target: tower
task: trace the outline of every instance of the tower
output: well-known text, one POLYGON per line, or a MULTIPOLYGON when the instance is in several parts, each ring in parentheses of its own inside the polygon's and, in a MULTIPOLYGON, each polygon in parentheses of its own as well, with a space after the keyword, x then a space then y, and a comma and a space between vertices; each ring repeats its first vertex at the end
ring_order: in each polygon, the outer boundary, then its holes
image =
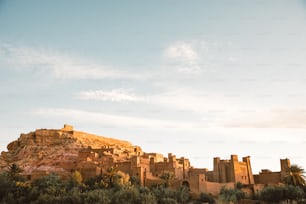
POLYGON ((290 167, 291 167, 290 162, 290 160, 286 158, 287 159, 280 159, 281 171, 285 171, 285 172, 289 171, 290 167))
POLYGON ((281 181, 283 181, 290 171, 291 164, 290 163, 290 159, 289 159, 285 158, 287 159, 280 159, 281 171, 281 181))
POLYGON ((213 176, 214 182, 220 182, 220 175, 219 171, 220 167, 219 168, 220 162, 220 157, 216 157, 212 160, 214 161, 213 172, 213 176))
POLYGON ((250 160, 250 156, 246 156, 248 157, 243 157, 243 162, 245 162, 247 167, 247 171, 248 181, 249 184, 254 184, 254 179, 251 166, 250 160))

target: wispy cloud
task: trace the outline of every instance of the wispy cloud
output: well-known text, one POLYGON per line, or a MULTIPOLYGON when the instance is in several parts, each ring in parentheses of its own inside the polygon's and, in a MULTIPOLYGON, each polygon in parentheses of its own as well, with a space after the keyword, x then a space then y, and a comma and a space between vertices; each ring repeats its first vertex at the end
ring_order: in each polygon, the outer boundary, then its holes
POLYGON ((180 41, 174 43, 167 47, 164 51, 164 56, 168 59, 176 63, 177 63, 177 70, 184 73, 195 74, 199 72, 200 70, 200 66, 198 65, 199 55, 191 43, 189 43, 180 41))
POLYGON ((20 46, 16 46, 8 44, 2 44, 0 47, 0 60, 16 68, 21 69, 27 68, 28 69, 37 69, 44 70, 51 73, 54 77, 61 79, 101 79, 105 78, 116 79, 139 79, 143 78, 143 76, 120 70, 114 68, 108 65, 91 62, 89 60, 83 59, 54 51, 47 50, 43 49, 36 49, 28 47, 20 46))
POLYGON ((207 127, 243 128, 306 128, 306 110, 301 108, 299 109, 290 109, 290 107, 285 105, 274 106, 274 110, 270 105, 263 106, 240 97, 227 97, 226 95, 210 94, 205 94, 195 90, 182 89, 178 89, 162 92, 158 94, 144 95, 134 93, 130 90, 120 89, 114 89, 109 91, 101 90, 80 92, 75 94, 78 99, 87 100, 91 100, 121 102, 138 102, 142 103, 149 109, 156 109, 156 107, 173 112, 187 112, 196 117, 190 121, 188 121, 198 127, 200 123, 204 128, 203 123, 207 127))
POLYGON ((76 109, 52 108, 42 108, 34 110, 34 113, 43 117, 59 117, 62 119, 68 119, 72 122, 88 122, 98 124, 105 126, 115 127, 142 128, 189 128, 191 129, 197 126, 198 124, 187 122, 176 121, 164 120, 142 117, 125 116, 114 114, 110 114, 99 112, 94 112, 76 109))
POLYGON ((300 110, 296 109, 294 110, 288 110, 276 111, 270 110, 262 111, 258 110, 251 113, 239 113, 234 116, 230 118, 226 118, 222 123, 224 127, 237 128, 306 128, 306 110, 300 110))
POLYGON ((198 54, 194 49, 190 43, 182 42, 175 42, 175 43, 169 46, 165 51, 165 55, 170 58, 172 59, 181 60, 193 61, 198 59, 198 54))
POLYGON ((145 97, 136 95, 130 90, 124 89, 120 88, 122 89, 114 89, 109 91, 105 90, 92 90, 79 92, 74 95, 79 99, 84 100, 91 100, 104 101, 123 102, 132 102, 145 101, 145 97))
POLYGON ((200 92, 194 90, 179 88, 178 86, 176 89, 168 90, 153 94, 154 93, 144 95, 136 93, 131 90, 122 88, 107 90, 102 89, 96 90, 91 90, 78 92, 73 95, 78 99, 83 100, 105 101, 122 102, 126 101, 133 102, 143 102, 147 105, 160 106, 164 107, 170 110, 184 110, 197 112, 201 113, 210 110, 233 108, 235 106, 225 103, 223 98, 216 95, 212 95, 208 96, 200 92))

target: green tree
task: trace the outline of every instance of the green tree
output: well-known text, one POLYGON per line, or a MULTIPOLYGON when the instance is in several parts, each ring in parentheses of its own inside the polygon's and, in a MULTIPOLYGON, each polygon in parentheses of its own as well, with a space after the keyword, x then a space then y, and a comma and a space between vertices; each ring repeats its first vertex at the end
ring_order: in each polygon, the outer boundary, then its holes
POLYGON ((112 204, 123 204, 121 203, 130 204, 140 204, 142 203, 139 191, 134 187, 130 186, 126 186, 122 188, 115 192, 112 198, 112 204))
POLYGON ((118 170, 116 168, 112 167, 108 168, 106 173, 103 178, 104 181, 107 187, 114 187, 115 185, 115 180, 118 178, 115 178, 119 176, 117 174, 118 170))
POLYGON ((241 182, 237 182, 235 186, 235 188, 241 190, 243 188, 243 184, 241 182))
POLYGON ((284 182, 289 185, 300 186, 304 186, 306 183, 304 174, 305 172, 303 168, 297 165, 291 165, 291 167, 289 169, 288 173, 285 177, 284 182))
POLYGON ((199 201, 202 203, 204 202, 205 203, 214 204, 215 202, 215 201, 212 195, 202 192, 203 193, 200 193, 199 201))
POLYGON ((64 184, 59 176, 53 173, 36 180, 33 183, 33 187, 34 185, 38 189, 41 194, 54 195, 56 196, 64 194, 65 192, 64 184))
POLYGON ((4 197, 9 194, 10 189, 14 186, 14 182, 9 179, 8 178, 6 173, 1 173, 0 176, 0 201, 3 200, 4 197))
POLYGON ((173 202, 170 200, 175 200, 176 202, 177 196, 177 192, 174 190, 168 187, 162 185, 160 186, 159 186, 152 188, 152 191, 155 196, 157 200, 157 204, 158 203, 173 202))
POLYGON ((283 187, 275 186, 267 186, 269 187, 265 187, 262 191, 261 189, 260 196, 260 200, 265 201, 271 203, 278 203, 283 200, 284 200, 284 189, 283 187))
POLYGON ((178 203, 175 199, 171 198, 165 198, 161 199, 158 203, 159 204, 178 204, 178 203))
POLYGON ((86 185, 87 190, 92 190, 96 189, 107 188, 109 185, 109 178, 108 180, 107 176, 97 175, 97 176, 90 178, 85 181, 84 180, 85 187, 86 185))
POLYGON ((166 171, 159 177, 165 181, 164 185, 165 187, 169 187, 171 182, 175 179, 173 178, 175 178, 173 173, 171 172, 166 171))
POLYGON ((245 193, 239 189, 235 188, 230 188, 222 187, 220 191, 220 194, 219 194, 222 201, 229 203, 231 202, 234 203, 239 203, 237 202, 245 197, 245 193))
POLYGON ((140 192, 140 197, 143 204, 156 204, 157 202, 156 198, 152 191, 148 188, 147 187, 143 187, 139 186, 138 188, 139 194, 140 192))
POLYGON ((157 204, 156 198, 154 194, 150 192, 148 193, 146 193, 140 194, 140 199, 141 197, 142 204, 157 204))
POLYGON ((22 171, 16 164, 12 164, 14 165, 11 165, 8 171, 4 172, 0 175, 0 203, 28 203, 28 195, 31 189, 31 187, 30 183, 26 183, 23 178, 19 175, 22 171))
POLYGON ((7 172, 7 174, 8 178, 15 181, 16 180, 22 180, 21 175, 20 177, 20 173, 24 172, 22 171, 24 170, 20 168, 17 164, 13 163, 9 168, 7 172))
POLYGON ((178 202, 183 204, 187 202, 190 199, 189 188, 185 186, 182 186, 178 188, 176 193, 177 195, 176 199, 177 199, 178 202))
POLYGON ((130 177, 130 180, 129 180, 131 184, 131 185, 136 186, 140 186, 140 181, 139 177, 135 176, 130 177))
POLYGON ((305 197, 305 194, 303 190, 298 186, 297 186, 287 185, 289 186, 285 186, 283 190, 284 190, 283 195, 283 199, 285 200, 289 200, 290 202, 294 201, 298 201, 305 197))
POLYGON ((0 203, 14 203, 19 199, 15 196, 18 195, 17 191, 18 191, 16 187, 16 181, 13 181, 12 179, 8 177, 7 172, 3 173, 1 173, 0 178, 0 203))
POLYGON ((111 191, 106 189, 100 190, 102 189, 98 189, 94 190, 87 192, 83 194, 83 198, 84 202, 82 203, 89 204, 96 203, 103 204, 107 204, 111 203, 112 196, 111 195, 111 191))

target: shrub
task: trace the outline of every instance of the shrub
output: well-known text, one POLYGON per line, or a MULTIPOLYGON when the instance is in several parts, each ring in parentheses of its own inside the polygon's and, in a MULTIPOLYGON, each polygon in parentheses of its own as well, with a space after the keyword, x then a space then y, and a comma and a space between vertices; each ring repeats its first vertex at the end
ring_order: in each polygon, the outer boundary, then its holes
POLYGON ((161 201, 157 203, 159 204, 177 204, 177 201, 175 199, 169 198, 163 198, 160 200, 161 201))
POLYGON ((109 204, 111 201, 111 194, 110 196, 111 191, 109 190, 97 190, 99 189, 91 191, 84 193, 83 194, 83 199, 85 204, 99 203, 102 204, 109 204))
POLYGON ((238 189, 230 188, 223 187, 220 191, 220 196, 221 200, 225 201, 226 202, 230 202, 237 203, 237 202, 245 197, 245 193, 242 191, 238 189))
POLYGON ((132 187, 124 187, 117 191, 116 191, 114 195, 113 194, 112 203, 115 204, 120 204, 124 203, 129 204, 141 204, 141 199, 139 191, 136 188, 132 187))
POLYGON ((260 193, 260 199, 264 201, 271 202, 281 202, 279 201, 283 200, 283 188, 281 187, 267 186, 269 187, 265 187, 260 193))
POLYGON ((200 195, 199 201, 203 202, 207 202, 207 203, 211 204, 215 203, 215 201, 213 197, 212 196, 212 195, 202 192, 200 195))

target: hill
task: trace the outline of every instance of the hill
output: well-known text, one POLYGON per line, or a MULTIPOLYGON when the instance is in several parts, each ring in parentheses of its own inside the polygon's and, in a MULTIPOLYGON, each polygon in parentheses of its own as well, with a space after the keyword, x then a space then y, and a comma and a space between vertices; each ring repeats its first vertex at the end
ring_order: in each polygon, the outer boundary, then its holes
POLYGON ((21 134, 19 138, 7 145, 8 152, 2 151, 0 158, 0 171, 6 170, 11 164, 15 163, 24 170, 23 174, 30 175, 40 172, 44 174, 51 172, 55 172, 62 175, 66 175, 69 174, 70 169, 75 169, 76 165, 80 165, 79 159, 79 155, 82 150, 91 149, 112 149, 112 151, 105 151, 105 154, 112 156, 113 159, 117 161, 129 159, 129 156, 133 154, 135 148, 140 149, 140 147, 135 147, 129 142, 96 135, 73 130, 72 126, 66 125, 61 129, 38 129, 32 132, 25 134, 21 134))

